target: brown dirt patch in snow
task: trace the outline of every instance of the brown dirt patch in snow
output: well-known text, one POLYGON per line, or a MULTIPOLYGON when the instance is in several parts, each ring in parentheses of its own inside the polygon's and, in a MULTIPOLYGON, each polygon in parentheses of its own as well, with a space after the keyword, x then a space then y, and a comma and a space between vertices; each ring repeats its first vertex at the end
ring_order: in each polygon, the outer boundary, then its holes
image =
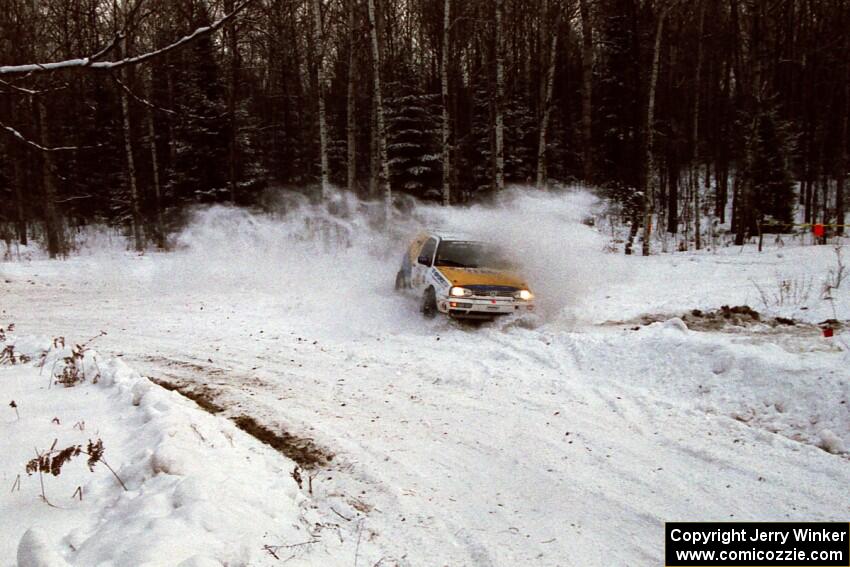
POLYGON ((170 391, 174 391, 193 401, 206 411, 212 414, 216 414, 222 412, 224 408, 217 404, 213 401, 216 395, 213 391, 207 388, 193 386, 186 384, 177 384, 161 379, 148 376, 148 379, 160 386, 170 391))
POLYGON ((629 325, 636 329, 653 323, 666 321, 674 317, 680 317, 690 330, 706 332, 723 332, 732 333, 744 330, 750 332, 781 333, 816 336, 820 335, 822 327, 829 326, 836 330, 841 330, 846 322, 831 320, 825 321, 818 324, 807 323, 783 317, 764 317, 757 311, 746 305, 734 306, 725 305, 718 309, 704 311, 696 309, 678 315, 662 314, 646 314, 626 321, 607 321, 604 325, 629 325))
MULTIPOLYGON (((251 416, 243 415, 227 416, 238 428, 289 458, 305 469, 313 469, 329 464, 333 459, 334 455, 315 444, 312 439, 297 436, 288 432, 280 426, 272 427, 261 423, 251 416)), ((174 391, 193 401, 204 410, 212 414, 218 414, 225 411, 225 407, 216 402, 218 395, 215 391, 207 387, 189 383, 178 383, 148 376, 149 380, 170 391, 174 391)))
POLYGON ((328 464, 333 458, 333 454, 325 451, 308 438, 304 438, 293 435, 282 429, 275 431, 270 427, 260 423, 252 417, 243 415, 230 418, 237 427, 291 459, 307 470, 328 464))

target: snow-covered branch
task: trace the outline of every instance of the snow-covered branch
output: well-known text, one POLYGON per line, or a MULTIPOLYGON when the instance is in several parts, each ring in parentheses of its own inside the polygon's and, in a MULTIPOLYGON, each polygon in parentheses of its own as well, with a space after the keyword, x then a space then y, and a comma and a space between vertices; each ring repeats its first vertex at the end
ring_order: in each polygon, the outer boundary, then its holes
POLYGON ((192 113, 179 111, 154 104, 150 100, 139 95, 131 89, 114 74, 113 79, 119 87, 137 102, 153 110, 173 116, 181 116, 191 118, 198 120, 208 120, 210 121, 219 120, 226 117, 227 113, 214 116, 205 116, 192 113))
POLYGON ((0 80, 0 86, 2 86, 12 90, 8 91, 0 91, 0 94, 9 94, 16 93, 28 96, 38 96, 64 89, 68 87, 67 82, 59 86, 40 90, 30 89, 18 86, 6 81, 0 80))
POLYGON ((17 139, 22 142, 40 151, 47 152, 69 151, 84 150, 100 147, 100 145, 90 146, 69 146, 47 147, 40 144, 26 137, 19 131, 1 122, 0 123, 0 128, 8 132, 17 139))
POLYGON ((160 49, 135 56, 115 61, 98 61, 97 59, 109 50, 120 37, 116 37, 111 44, 89 57, 79 58, 53 62, 5 66, 0 66, 0 75, 24 74, 28 73, 51 72, 64 69, 77 68, 83 68, 97 70, 114 70, 125 66, 138 64, 163 55, 171 51, 178 49, 203 36, 211 34, 223 26, 255 0, 244 0, 230 12, 208 26, 198 28, 191 33, 160 49))

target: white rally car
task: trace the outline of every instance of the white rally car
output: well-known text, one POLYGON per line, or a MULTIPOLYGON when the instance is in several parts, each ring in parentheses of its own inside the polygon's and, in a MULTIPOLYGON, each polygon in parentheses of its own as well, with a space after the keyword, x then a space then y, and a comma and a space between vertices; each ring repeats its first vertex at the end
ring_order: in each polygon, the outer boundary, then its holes
POLYGON ((497 247, 480 241, 437 231, 422 232, 413 240, 402 260, 401 268, 397 274, 395 286, 397 290, 412 290, 421 296, 421 311, 427 317, 433 317, 439 312, 455 318, 491 319, 499 316, 528 313, 534 310, 534 295, 522 277, 515 273, 514 269, 497 247))

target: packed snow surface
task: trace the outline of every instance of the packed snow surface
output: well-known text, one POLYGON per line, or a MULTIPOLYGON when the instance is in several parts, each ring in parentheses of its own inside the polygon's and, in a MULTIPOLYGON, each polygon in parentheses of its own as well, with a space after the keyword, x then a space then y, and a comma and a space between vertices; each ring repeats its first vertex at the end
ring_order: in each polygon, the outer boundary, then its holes
POLYGON ((0 369, 7 397, 17 400, 22 418, 5 411, 0 480, 10 487, 22 472, 22 489, 2 497, 0 532, 0 567, 14 566, 18 550, 55 555, 69 564, 131 564, 279 565, 267 545, 291 565, 656 565, 662 560, 664 520, 847 520, 850 434, 849 332, 838 327, 833 338, 822 337, 818 322, 850 319, 849 283, 824 298, 821 287, 836 259, 832 247, 773 242, 760 254, 752 246, 634 258, 606 253, 611 236, 583 223, 599 206, 587 194, 514 192, 492 205, 450 209, 417 206, 385 232, 368 206, 342 193, 326 208, 286 194, 269 215, 219 206, 198 210, 169 253, 131 254, 101 243, 65 261, 19 260, 0 264, 0 325, 16 322, 16 336, 67 337, 70 345, 106 331, 92 343, 112 378, 68 388, 54 386, 31 364, 0 369), (441 227, 499 243, 515 255, 542 307, 536 318, 472 326, 420 317, 417 298, 393 292, 394 276, 409 238, 423 227, 441 227), (44 486, 62 510, 42 504, 37 480, 22 471, 35 447, 84 442, 96 432, 106 446, 105 457, 129 486, 126 494, 106 470, 88 471, 82 458, 44 486), (301 488, 292 475, 296 463, 233 426, 240 415, 313 444, 333 459, 303 473, 301 488), (699 330, 694 318, 726 306, 752 306, 762 318, 699 330), (219 411, 211 416, 178 394, 148 383, 140 374, 177 388, 219 411), (86 495, 81 503, 68 498, 80 484, 86 495), (788 326, 768 323, 775 318, 794 319, 788 326), (85 432, 72 427, 85 419, 85 432))

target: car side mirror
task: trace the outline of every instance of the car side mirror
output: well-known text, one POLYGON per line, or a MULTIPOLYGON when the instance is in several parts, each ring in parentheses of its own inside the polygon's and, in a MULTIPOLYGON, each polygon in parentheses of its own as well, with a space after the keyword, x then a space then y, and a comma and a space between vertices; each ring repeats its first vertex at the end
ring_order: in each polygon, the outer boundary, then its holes
POLYGON ((430 266, 431 264, 430 258, 427 256, 419 256, 418 259, 418 263, 426 266, 430 266))

